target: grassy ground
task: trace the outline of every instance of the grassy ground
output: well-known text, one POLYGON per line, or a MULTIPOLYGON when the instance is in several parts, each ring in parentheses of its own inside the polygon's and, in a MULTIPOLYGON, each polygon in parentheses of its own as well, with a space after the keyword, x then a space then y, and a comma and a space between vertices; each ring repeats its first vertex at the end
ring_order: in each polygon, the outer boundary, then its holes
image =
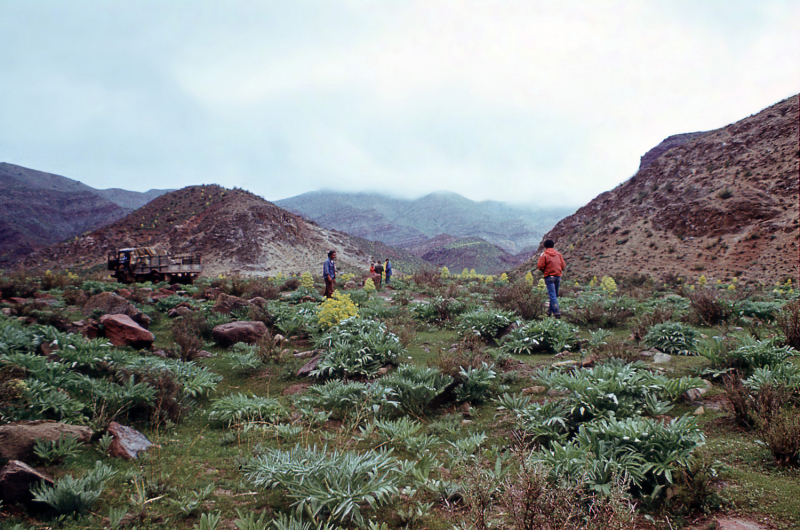
MULTIPOLYGON (((284 395, 288 387, 307 381, 294 375, 306 360, 287 356, 249 372, 235 371, 226 350, 207 343, 205 347, 216 356, 196 361, 223 377, 213 394, 197 399, 183 423, 167 428, 136 425, 155 445, 135 461, 110 460, 116 474, 90 513, 76 520, 55 521, 5 505, 0 516, 1 528, 50 528, 54 527, 96 529, 112 527, 116 520, 115 508, 127 513, 115 528, 199 528, 202 513, 220 513, 223 522, 218 528, 234 528, 238 513, 286 513, 289 502, 280 489, 269 491, 256 488, 243 479, 242 461, 262 447, 290 449, 296 445, 337 447, 341 449, 365 450, 375 446, 358 438, 359 429, 334 421, 313 428, 295 421, 302 429, 295 436, 283 438, 267 426, 246 431, 226 428, 222 423, 210 422, 204 412, 214 398, 234 393, 278 398, 289 409, 297 402, 298 394, 284 395)), ((776 529, 800 528, 800 469, 776 465, 768 448, 754 433, 738 426, 724 407, 724 390, 717 384, 703 399, 704 411, 699 420, 707 439, 703 452, 713 464, 713 489, 720 497, 716 513, 671 513, 668 508, 643 508, 638 520, 640 528, 702 528, 717 514, 740 516, 776 529)), ((471 434, 486 433, 489 438, 486 447, 495 447, 499 455, 515 446, 512 430, 497 414, 497 403, 488 402, 470 407, 449 405, 421 418, 427 432, 452 440, 471 434)), ((420 325, 400 362, 433 366, 464 337, 455 328, 420 325)), ((551 354, 513 355, 502 372, 509 392, 518 392, 534 384, 530 374, 557 361, 581 360, 588 351, 556 358, 551 354)), ((451 529, 455 520, 469 517, 463 505, 436 502, 428 514, 416 519, 408 528, 451 529)), ((51 476, 82 475, 98 460, 109 462, 96 443, 79 451, 63 464, 45 469, 51 476)), ((692 375, 709 364, 703 357, 674 356, 668 364, 652 366, 672 377, 692 375)), ((169 320, 164 316, 151 327, 156 337, 155 348, 174 349, 169 320)), ((375 520, 386 520, 391 528, 406 528, 394 508, 384 507, 376 511, 364 510, 375 520)), ((627 354, 634 359, 642 348, 629 341, 629 326, 618 327, 609 341, 628 344, 627 354)), ((695 412, 701 403, 679 403, 669 414, 674 417, 695 412)), ((305 344, 289 344, 290 352, 309 349, 305 344)), ((719 331, 714 328, 701 329, 707 336, 719 331)), ((398 449, 397 456, 408 458, 413 456, 398 449)), ((490 354, 497 348, 487 344, 486 352, 490 354)), ((580 337, 588 339, 588 329, 583 329, 580 337)), ((450 472, 441 468, 442 478, 450 472)), ((78 318, 74 310, 68 316, 78 318)))

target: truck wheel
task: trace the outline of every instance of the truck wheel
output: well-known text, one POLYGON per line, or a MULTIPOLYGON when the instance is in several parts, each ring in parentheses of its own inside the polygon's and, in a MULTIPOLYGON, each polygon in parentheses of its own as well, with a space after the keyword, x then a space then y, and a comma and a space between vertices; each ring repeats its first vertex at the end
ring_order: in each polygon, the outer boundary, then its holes
POLYGON ((163 275, 157 271, 153 271, 150 276, 152 283, 157 284, 155 283, 159 283, 164 280, 163 279, 163 275))

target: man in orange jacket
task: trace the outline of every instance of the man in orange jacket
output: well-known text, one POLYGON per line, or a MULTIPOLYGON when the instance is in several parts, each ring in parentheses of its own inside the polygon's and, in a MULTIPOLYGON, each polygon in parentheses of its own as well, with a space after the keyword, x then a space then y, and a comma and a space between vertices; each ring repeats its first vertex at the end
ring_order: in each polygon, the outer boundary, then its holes
POLYGON ((554 249, 554 241, 550 239, 544 241, 545 250, 540 256, 538 260, 537 267, 544 275, 545 283, 550 301, 548 310, 548 314, 560 319, 561 314, 558 302, 558 296, 561 280, 562 272, 566 265, 562 255, 554 249))

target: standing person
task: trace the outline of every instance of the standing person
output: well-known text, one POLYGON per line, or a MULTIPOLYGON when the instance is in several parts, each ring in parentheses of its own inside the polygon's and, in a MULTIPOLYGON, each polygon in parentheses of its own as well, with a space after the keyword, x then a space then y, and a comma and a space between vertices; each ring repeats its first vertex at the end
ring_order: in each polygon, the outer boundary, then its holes
POLYGON ((385 261, 385 268, 384 266, 386 280, 385 281, 386 285, 389 286, 390 284, 391 277, 393 273, 392 266, 388 258, 385 261))
POLYGON ((382 274, 384 271, 383 266, 379 260, 377 260, 374 268, 375 272, 378 276, 378 286, 375 287, 380 287, 382 283, 382 274))
POLYGON ((544 243, 545 250, 538 259, 537 268, 544 274, 544 278, 550 302, 549 305, 548 314, 560 319, 561 314, 558 302, 558 296, 561 280, 562 272, 566 265, 562 255, 554 249, 554 241, 548 238, 544 243))
POLYGON ((328 299, 332 297, 335 287, 336 270, 335 266, 336 252, 332 250, 327 253, 328 258, 323 265, 323 277, 325 284, 325 295, 328 299))
POLYGON ((371 261, 369 270, 370 274, 374 274, 375 272, 375 266, 374 262, 371 261))

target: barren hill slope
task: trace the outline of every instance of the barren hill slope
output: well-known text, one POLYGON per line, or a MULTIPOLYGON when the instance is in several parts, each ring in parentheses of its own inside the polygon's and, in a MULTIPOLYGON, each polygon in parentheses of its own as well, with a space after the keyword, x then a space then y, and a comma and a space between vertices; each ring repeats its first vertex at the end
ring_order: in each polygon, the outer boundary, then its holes
POLYGON ((304 272, 320 273, 327 249, 337 249, 340 270, 362 270, 369 266, 369 256, 347 234, 322 228, 247 191, 236 189, 230 190, 214 185, 188 187, 159 197, 119 221, 66 242, 43 249, 25 260, 24 266, 31 268, 101 270, 105 266, 107 253, 116 248, 142 246, 157 246, 172 253, 202 252, 206 276, 237 271, 244 275, 304 272))
MULTIPOLYGON (((704 274, 709 280, 733 278, 762 283, 772 283, 789 277, 798 280, 798 239, 800 235, 798 204, 798 173, 800 169, 800 154, 798 150, 798 96, 793 96, 734 124, 689 138, 644 164, 633 177, 613 190, 600 195, 575 213, 559 222, 545 237, 555 239, 568 264, 568 275, 575 278, 606 275, 616 276, 640 273, 659 279, 670 273, 694 279, 704 274)), ((535 268, 534 256, 522 268, 535 268)))

